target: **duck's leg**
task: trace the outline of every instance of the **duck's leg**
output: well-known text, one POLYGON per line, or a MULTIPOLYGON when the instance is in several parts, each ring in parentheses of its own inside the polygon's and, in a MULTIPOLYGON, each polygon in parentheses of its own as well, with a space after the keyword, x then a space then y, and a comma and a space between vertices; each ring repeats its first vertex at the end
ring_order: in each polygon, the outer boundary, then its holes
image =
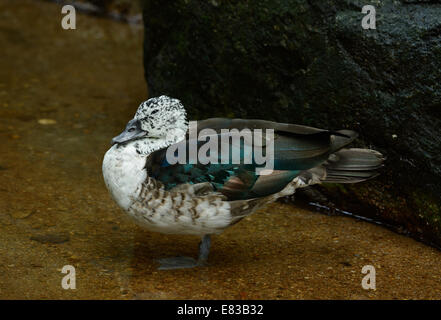
POLYGON ((206 265, 209 253, 211 243, 211 239, 210 235, 204 235, 199 245, 199 252, 198 261, 190 257, 183 257, 164 258, 159 260, 160 265, 159 270, 166 270, 187 268, 191 268, 199 266, 203 266, 206 265))
POLYGON ((204 235, 199 245, 199 254, 197 264, 198 266, 202 266, 206 265, 208 258, 209 253, 211 244, 211 236, 209 235, 204 235))

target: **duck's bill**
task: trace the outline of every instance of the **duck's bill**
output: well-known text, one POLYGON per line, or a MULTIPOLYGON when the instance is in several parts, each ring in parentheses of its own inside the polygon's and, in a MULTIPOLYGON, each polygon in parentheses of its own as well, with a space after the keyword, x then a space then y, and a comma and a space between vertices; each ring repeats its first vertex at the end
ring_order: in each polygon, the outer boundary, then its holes
POLYGON ((111 142, 112 145, 125 143, 130 141, 144 137, 147 135, 147 132, 142 130, 140 127, 139 123, 135 122, 136 121, 131 120, 126 127, 126 129, 119 135, 113 138, 111 142))

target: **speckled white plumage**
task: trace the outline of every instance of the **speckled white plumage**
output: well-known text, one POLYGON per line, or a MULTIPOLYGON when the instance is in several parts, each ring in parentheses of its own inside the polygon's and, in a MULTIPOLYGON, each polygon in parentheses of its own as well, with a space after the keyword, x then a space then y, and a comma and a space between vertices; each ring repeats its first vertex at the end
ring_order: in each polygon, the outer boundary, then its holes
POLYGON ((246 216, 252 213, 262 206, 275 200, 280 197, 294 193, 295 189, 304 185, 300 179, 296 179, 279 192, 266 197, 255 199, 228 201, 225 195, 214 191, 211 183, 183 184, 167 191, 163 184, 148 176, 146 165, 148 157, 153 152, 167 147, 184 139, 188 128, 185 110, 179 100, 161 96, 147 101, 141 104, 136 113, 134 119, 139 120, 141 124, 142 130, 149 133, 148 137, 113 145, 104 156, 102 169, 106 185, 116 203, 131 217, 140 225, 151 231, 174 234, 189 234, 202 236, 208 234, 217 234, 246 216))
POLYGON ((201 236, 208 234, 218 234, 235 222, 257 210, 261 206, 274 201, 281 197, 295 193, 296 188, 307 186, 300 178, 296 178, 281 191, 270 196, 259 199, 232 201, 226 201, 225 197, 209 188, 200 194, 198 185, 183 185, 167 191, 161 183, 149 177, 145 168, 146 159, 148 155, 140 154, 136 151, 135 142, 122 146, 114 145, 105 155, 103 162, 103 174, 106 185, 112 196, 119 206, 140 225, 151 231, 172 234, 189 234, 201 236))
POLYGON ((296 188, 306 186, 300 178, 296 178, 281 191, 265 197, 243 200, 228 201, 226 196, 213 190, 213 186, 209 183, 189 184, 181 184, 170 190, 166 190, 163 184, 148 176, 147 161, 150 154, 185 139, 188 126, 185 109, 179 100, 161 96, 142 103, 138 109, 132 121, 139 121, 142 131, 149 134, 127 142, 114 144, 105 154, 103 162, 103 174, 106 185, 116 203, 131 217, 140 225, 152 231, 175 234, 190 234, 202 236, 208 234, 217 234, 256 210, 266 204, 274 201, 280 197, 294 193, 296 188))
POLYGON ((164 233, 201 235, 219 233, 225 228, 229 226, 232 220, 230 206, 228 201, 223 201, 224 197, 220 194, 213 192, 202 194, 195 192, 194 186, 182 187, 167 191, 161 183, 147 176, 145 166, 147 155, 136 153, 135 142, 122 146, 114 145, 105 155, 103 162, 103 174, 106 185, 117 204, 131 217, 138 223, 149 230, 164 233))
POLYGON ((163 185, 147 175, 146 164, 147 158, 152 152, 164 148, 185 138, 186 129, 188 125, 185 116, 185 111, 178 100, 162 96, 153 100, 148 107, 143 102, 134 116, 141 121, 142 129, 149 132, 149 138, 135 140, 124 144, 115 144, 105 154, 102 167, 105 183, 113 198, 122 209, 139 224, 149 230, 163 233, 200 235, 218 233, 230 225, 232 220, 230 205, 223 195, 215 192, 206 192, 202 194, 198 191, 198 186, 190 185, 182 185, 170 190, 165 190, 163 185), (164 113, 158 114, 154 113, 158 103, 162 109, 167 109, 168 117, 162 117, 164 113), (164 127, 169 127, 173 127, 168 130, 163 130, 164 127))

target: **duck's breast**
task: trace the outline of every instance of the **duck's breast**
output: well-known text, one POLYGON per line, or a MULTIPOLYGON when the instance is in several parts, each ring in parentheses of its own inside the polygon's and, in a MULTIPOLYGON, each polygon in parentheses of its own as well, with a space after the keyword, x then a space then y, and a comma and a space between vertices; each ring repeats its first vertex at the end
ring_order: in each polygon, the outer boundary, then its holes
POLYGON ((137 196, 137 191, 143 182, 148 177, 145 168, 145 158, 138 154, 135 149, 128 146, 123 146, 113 145, 106 153, 103 160, 102 170, 105 183, 110 193, 119 206, 125 210, 127 210, 137 196))

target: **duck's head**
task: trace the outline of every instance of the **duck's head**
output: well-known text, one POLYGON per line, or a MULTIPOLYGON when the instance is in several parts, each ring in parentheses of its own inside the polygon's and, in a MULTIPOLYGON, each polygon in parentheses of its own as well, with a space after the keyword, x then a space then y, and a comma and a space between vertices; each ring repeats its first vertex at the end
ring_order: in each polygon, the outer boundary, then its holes
POLYGON ((177 99, 171 98, 165 95, 153 98, 141 103, 133 119, 128 122, 124 131, 119 135, 112 139, 112 144, 124 144, 136 140, 157 140, 169 145, 180 140, 184 137, 188 127, 188 123, 186 117, 186 112, 181 102, 177 99))

